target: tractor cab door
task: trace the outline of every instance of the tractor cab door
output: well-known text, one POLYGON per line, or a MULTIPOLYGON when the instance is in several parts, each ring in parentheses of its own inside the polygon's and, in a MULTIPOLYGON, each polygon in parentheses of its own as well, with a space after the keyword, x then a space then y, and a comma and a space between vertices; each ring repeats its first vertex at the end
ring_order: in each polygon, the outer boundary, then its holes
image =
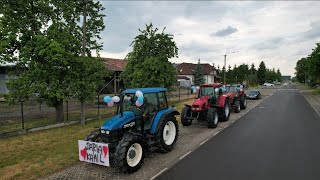
POLYGON ((158 108, 158 98, 157 93, 145 93, 144 96, 143 111, 143 113, 142 118, 136 119, 136 124, 137 130, 143 131, 147 131, 151 129, 151 126, 154 118, 159 109, 158 108), (143 128, 140 127, 144 126, 143 127, 143 128))

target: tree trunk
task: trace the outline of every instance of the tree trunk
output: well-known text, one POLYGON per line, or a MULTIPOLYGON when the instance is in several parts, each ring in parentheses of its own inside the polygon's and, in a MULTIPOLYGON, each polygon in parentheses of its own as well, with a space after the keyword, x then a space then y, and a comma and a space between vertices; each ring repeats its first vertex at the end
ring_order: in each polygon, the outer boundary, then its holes
POLYGON ((84 106, 84 102, 81 102, 81 125, 84 125, 85 123, 85 115, 84 106))
POLYGON ((63 104, 63 101, 60 101, 55 108, 56 110, 56 122, 59 123, 63 122, 64 120, 63 104))

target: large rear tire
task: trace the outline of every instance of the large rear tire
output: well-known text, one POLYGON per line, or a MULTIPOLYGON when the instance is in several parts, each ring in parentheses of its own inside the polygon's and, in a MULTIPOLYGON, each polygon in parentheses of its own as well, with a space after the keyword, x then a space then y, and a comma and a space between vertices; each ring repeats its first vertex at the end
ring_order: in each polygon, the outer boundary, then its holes
POLYGON ((142 137, 134 134, 128 133, 122 139, 119 143, 116 148, 115 155, 115 164, 117 168, 119 168, 120 171, 124 173, 132 173, 137 171, 141 166, 144 160, 145 156, 145 142, 144 142, 142 137))
POLYGON ((207 111, 206 119, 208 124, 208 128, 216 128, 218 124, 218 112, 216 108, 209 108, 207 111))
POLYGON ((168 152, 169 152, 173 149, 178 137, 178 131, 179 131, 178 127, 178 123, 176 119, 173 115, 168 115, 162 122, 159 128, 157 135, 157 137, 159 141, 159 151, 163 153, 168 152))
POLYGON ((241 100, 240 105, 241 109, 246 109, 247 104, 247 100, 245 96, 243 95, 241 98, 241 100))
POLYGON ((191 115, 191 108, 189 107, 185 107, 182 109, 181 116, 181 122, 183 126, 190 126, 192 124, 192 120, 187 118, 188 117, 192 116, 191 115))

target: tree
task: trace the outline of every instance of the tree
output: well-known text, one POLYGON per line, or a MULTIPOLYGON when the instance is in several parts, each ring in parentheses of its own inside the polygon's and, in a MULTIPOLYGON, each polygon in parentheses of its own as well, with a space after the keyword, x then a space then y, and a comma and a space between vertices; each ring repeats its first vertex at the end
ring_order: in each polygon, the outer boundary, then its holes
POLYGON ((138 87, 157 87, 157 86, 169 88, 176 83, 176 71, 173 65, 168 60, 173 57, 178 57, 178 49, 173 39, 173 35, 168 34, 164 33, 165 27, 161 33, 159 33, 157 28, 154 29, 152 23, 148 24, 145 30, 140 30, 141 34, 135 37, 134 41, 129 45, 133 47, 133 51, 128 54, 126 58, 128 62, 126 67, 121 76, 124 80, 125 84, 129 87, 135 88, 138 87))
POLYGON ((259 83, 259 84, 263 84, 266 80, 266 67, 264 62, 262 60, 261 62, 258 69, 257 74, 258 79, 259 83))
POLYGON ((204 77, 203 76, 203 72, 202 67, 200 63, 200 59, 199 58, 198 63, 196 67, 196 71, 195 69, 193 76, 194 74, 194 84, 197 85, 203 84, 205 81, 204 77))
POLYGON ((278 67, 276 74, 277 79, 280 83, 282 81, 281 76, 282 76, 280 71, 278 67))
POLYGON ((256 74, 256 71, 254 63, 253 62, 250 69, 250 74, 253 75, 251 74, 256 74))
MULTIPOLYGON (((99 12, 104 9, 99 2, 95 2, 91 0, 81 1, 77 1, 67 0, 65 3, 58 0, 48 0, 30 1, 18 0, 16 1, 6 1, 0 3, 1 7, 0 12, 3 16, 0 17, 1 31, 0 38, 0 56, 6 62, 14 62, 19 69, 23 69, 22 73, 16 74, 17 78, 12 80, 8 83, 8 87, 12 90, 8 97, 12 102, 22 98, 27 99, 34 93, 38 94, 37 99, 40 101, 45 101, 48 105, 56 108, 56 122, 63 122, 63 103, 69 96, 78 95, 81 90, 76 90, 70 86, 84 81, 78 79, 77 73, 72 72, 77 65, 80 71, 93 66, 78 66, 84 63, 77 64, 80 59, 81 50, 84 49, 87 55, 91 56, 91 50, 101 50, 101 44, 97 42, 100 39, 99 34, 104 28, 103 21, 103 15, 99 12), (86 25, 86 34, 82 34, 82 29, 80 25, 80 20, 85 7, 89 17, 90 17, 86 25), (86 47, 82 47, 82 39, 87 39, 86 47)), ((93 62, 88 59, 88 63, 93 62)))

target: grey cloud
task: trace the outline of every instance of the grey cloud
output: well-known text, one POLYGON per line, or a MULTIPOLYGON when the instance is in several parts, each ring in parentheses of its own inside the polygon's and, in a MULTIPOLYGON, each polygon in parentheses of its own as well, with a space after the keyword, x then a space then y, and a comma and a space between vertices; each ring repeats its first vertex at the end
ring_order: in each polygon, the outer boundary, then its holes
POLYGON ((311 23, 311 29, 309 30, 302 34, 304 34, 304 38, 305 37, 308 39, 312 39, 320 37, 320 21, 316 21, 316 22, 311 23))
POLYGON ((259 50, 268 50, 275 49, 282 45, 284 41, 284 38, 279 37, 275 37, 277 38, 274 38, 267 40, 266 41, 257 43, 252 46, 252 48, 259 50))
POLYGON ((215 33, 212 33, 211 36, 215 36, 222 37, 230 35, 238 31, 238 29, 231 26, 226 27, 228 28, 222 29, 220 30, 215 33))

